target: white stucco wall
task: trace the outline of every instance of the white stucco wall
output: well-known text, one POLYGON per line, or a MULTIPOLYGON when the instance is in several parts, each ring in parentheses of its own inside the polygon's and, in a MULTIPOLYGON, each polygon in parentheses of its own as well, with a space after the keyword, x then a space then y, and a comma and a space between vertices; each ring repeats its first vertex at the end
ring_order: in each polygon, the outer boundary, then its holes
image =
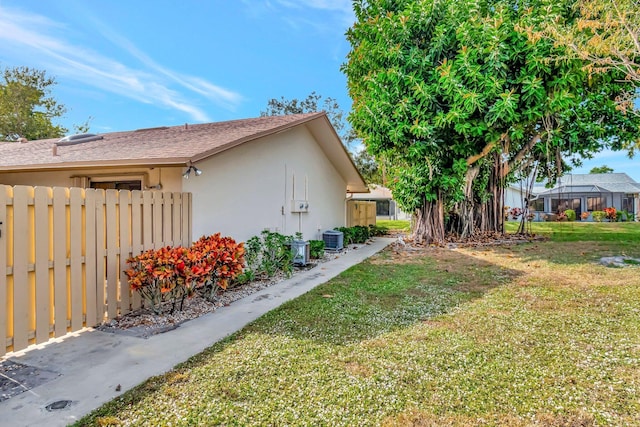
POLYGON ((305 239, 320 239, 322 231, 345 225, 345 196, 346 184, 305 127, 301 126, 284 132, 247 143, 197 163, 197 167, 203 171, 201 176, 183 180, 183 190, 193 194, 193 239, 218 232, 242 241, 259 234, 266 228, 288 235, 301 231, 305 239), (291 200, 305 200, 305 187, 309 206, 308 213, 291 213, 291 200))
POLYGON ((509 186, 504 189, 504 206, 508 206, 509 208, 513 208, 517 207, 523 210, 524 206, 524 202, 523 200, 524 196, 522 192, 509 186))

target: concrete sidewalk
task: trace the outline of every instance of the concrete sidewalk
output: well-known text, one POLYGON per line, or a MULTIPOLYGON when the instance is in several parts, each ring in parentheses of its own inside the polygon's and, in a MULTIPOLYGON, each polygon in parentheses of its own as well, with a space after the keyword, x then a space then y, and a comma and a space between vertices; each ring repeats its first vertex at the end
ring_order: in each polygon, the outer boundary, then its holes
POLYGON ((49 380, 45 383, 0 402, 0 426, 65 426, 74 422, 94 409, 139 384, 148 378, 168 371, 176 365, 242 328, 265 313, 329 280, 345 270, 378 252, 395 240, 391 238, 376 238, 372 243, 347 252, 336 259, 300 273, 289 279, 246 297, 216 311, 184 323, 176 329, 144 339, 88 329, 48 345, 11 356, 8 360, 40 370, 49 380), (47 409, 47 405, 69 400, 68 405, 61 409, 47 409))

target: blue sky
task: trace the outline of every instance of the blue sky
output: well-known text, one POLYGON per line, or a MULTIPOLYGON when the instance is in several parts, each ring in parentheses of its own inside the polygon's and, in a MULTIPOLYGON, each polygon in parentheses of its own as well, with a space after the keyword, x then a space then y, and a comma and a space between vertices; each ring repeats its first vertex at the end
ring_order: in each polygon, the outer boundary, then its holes
MULTIPOLYGON (((115 0, 103 1, 69 0, 0 0, 0 67, 27 66, 43 69, 58 80, 53 95, 69 109, 61 124, 70 129, 91 117, 91 131, 96 133, 189 123, 220 121, 259 116, 270 98, 304 98, 313 91, 336 99, 345 112, 351 108, 345 77, 339 70, 350 48, 344 34, 354 19, 350 0, 115 0)), ((640 183, 640 160, 628 160, 624 154, 603 152, 575 172, 587 173, 591 167, 606 164, 618 172, 626 172, 640 183)))

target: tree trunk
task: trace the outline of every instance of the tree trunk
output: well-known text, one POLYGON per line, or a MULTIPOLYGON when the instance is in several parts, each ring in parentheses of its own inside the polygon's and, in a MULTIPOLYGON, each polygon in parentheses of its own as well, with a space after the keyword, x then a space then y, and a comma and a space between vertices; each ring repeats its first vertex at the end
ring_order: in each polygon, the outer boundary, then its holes
POLYGON ((416 210, 413 237, 414 242, 421 244, 443 244, 445 241, 444 214, 444 204, 439 194, 438 200, 431 202, 423 200, 423 206, 416 210))
POLYGON ((498 153, 495 153, 494 166, 488 184, 488 190, 491 196, 487 204, 487 208, 485 212, 486 216, 486 224, 482 231, 489 232, 497 232, 502 233, 504 230, 504 182, 503 173, 504 165, 498 153))
POLYGON ((476 232, 476 211, 475 207, 477 206, 475 195, 473 191, 473 182, 477 177, 480 170, 477 166, 468 169, 465 178, 465 187, 464 192, 465 200, 461 202, 459 206, 460 210, 460 233, 459 237, 463 239, 470 237, 476 232))
MULTIPOLYGON (((504 213, 503 208, 504 186, 502 174, 503 165, 499 156, 496 152, 491 173, 485 191, 488 196, 471 198, 474 204, 473 211, 475 214, 472 218, 473 223, 470 227, 473 232, 503 232, 504 213), (483 202, 479 202, 479 200, 487 200, 483 202)), ((469 176, 470 169, 467 176, 472 179, 466 183, 470 187, 473 179, 477 176, 477 171, 474 175, 469 176)))

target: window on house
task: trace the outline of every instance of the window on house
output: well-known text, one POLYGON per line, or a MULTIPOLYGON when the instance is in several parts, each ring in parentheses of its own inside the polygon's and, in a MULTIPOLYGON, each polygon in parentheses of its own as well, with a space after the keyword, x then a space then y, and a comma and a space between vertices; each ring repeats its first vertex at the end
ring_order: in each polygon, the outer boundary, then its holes
POLYGON ((587 209, 589 212, 596 211, 602 211, 606 205, 606 198, 602 197, 587 197, 587 209))
POLYGON ((551 212, 563 212, 568 209, 572 209, 577 213, 581 212, 581 204, 579 198, 565 199, 551 199, 551 212))
POLYGON ((535 199, 537 200, 532 200, 529 205, 529 208, 534 211, 539 212, 544 212, 544 199, 535 199))
POLYGON ((390 204, 388 200, 380 200, 376 201, 376 215, 379 216, 386 216, 390 215, 390 204))
POLYGON ((116 181, 102 181, 96 182, 92 180, 90 184, 91 188, 100 189, 130 190, 128 191, 136 190, 142 190, 142 184, 140 180, 116 181))

